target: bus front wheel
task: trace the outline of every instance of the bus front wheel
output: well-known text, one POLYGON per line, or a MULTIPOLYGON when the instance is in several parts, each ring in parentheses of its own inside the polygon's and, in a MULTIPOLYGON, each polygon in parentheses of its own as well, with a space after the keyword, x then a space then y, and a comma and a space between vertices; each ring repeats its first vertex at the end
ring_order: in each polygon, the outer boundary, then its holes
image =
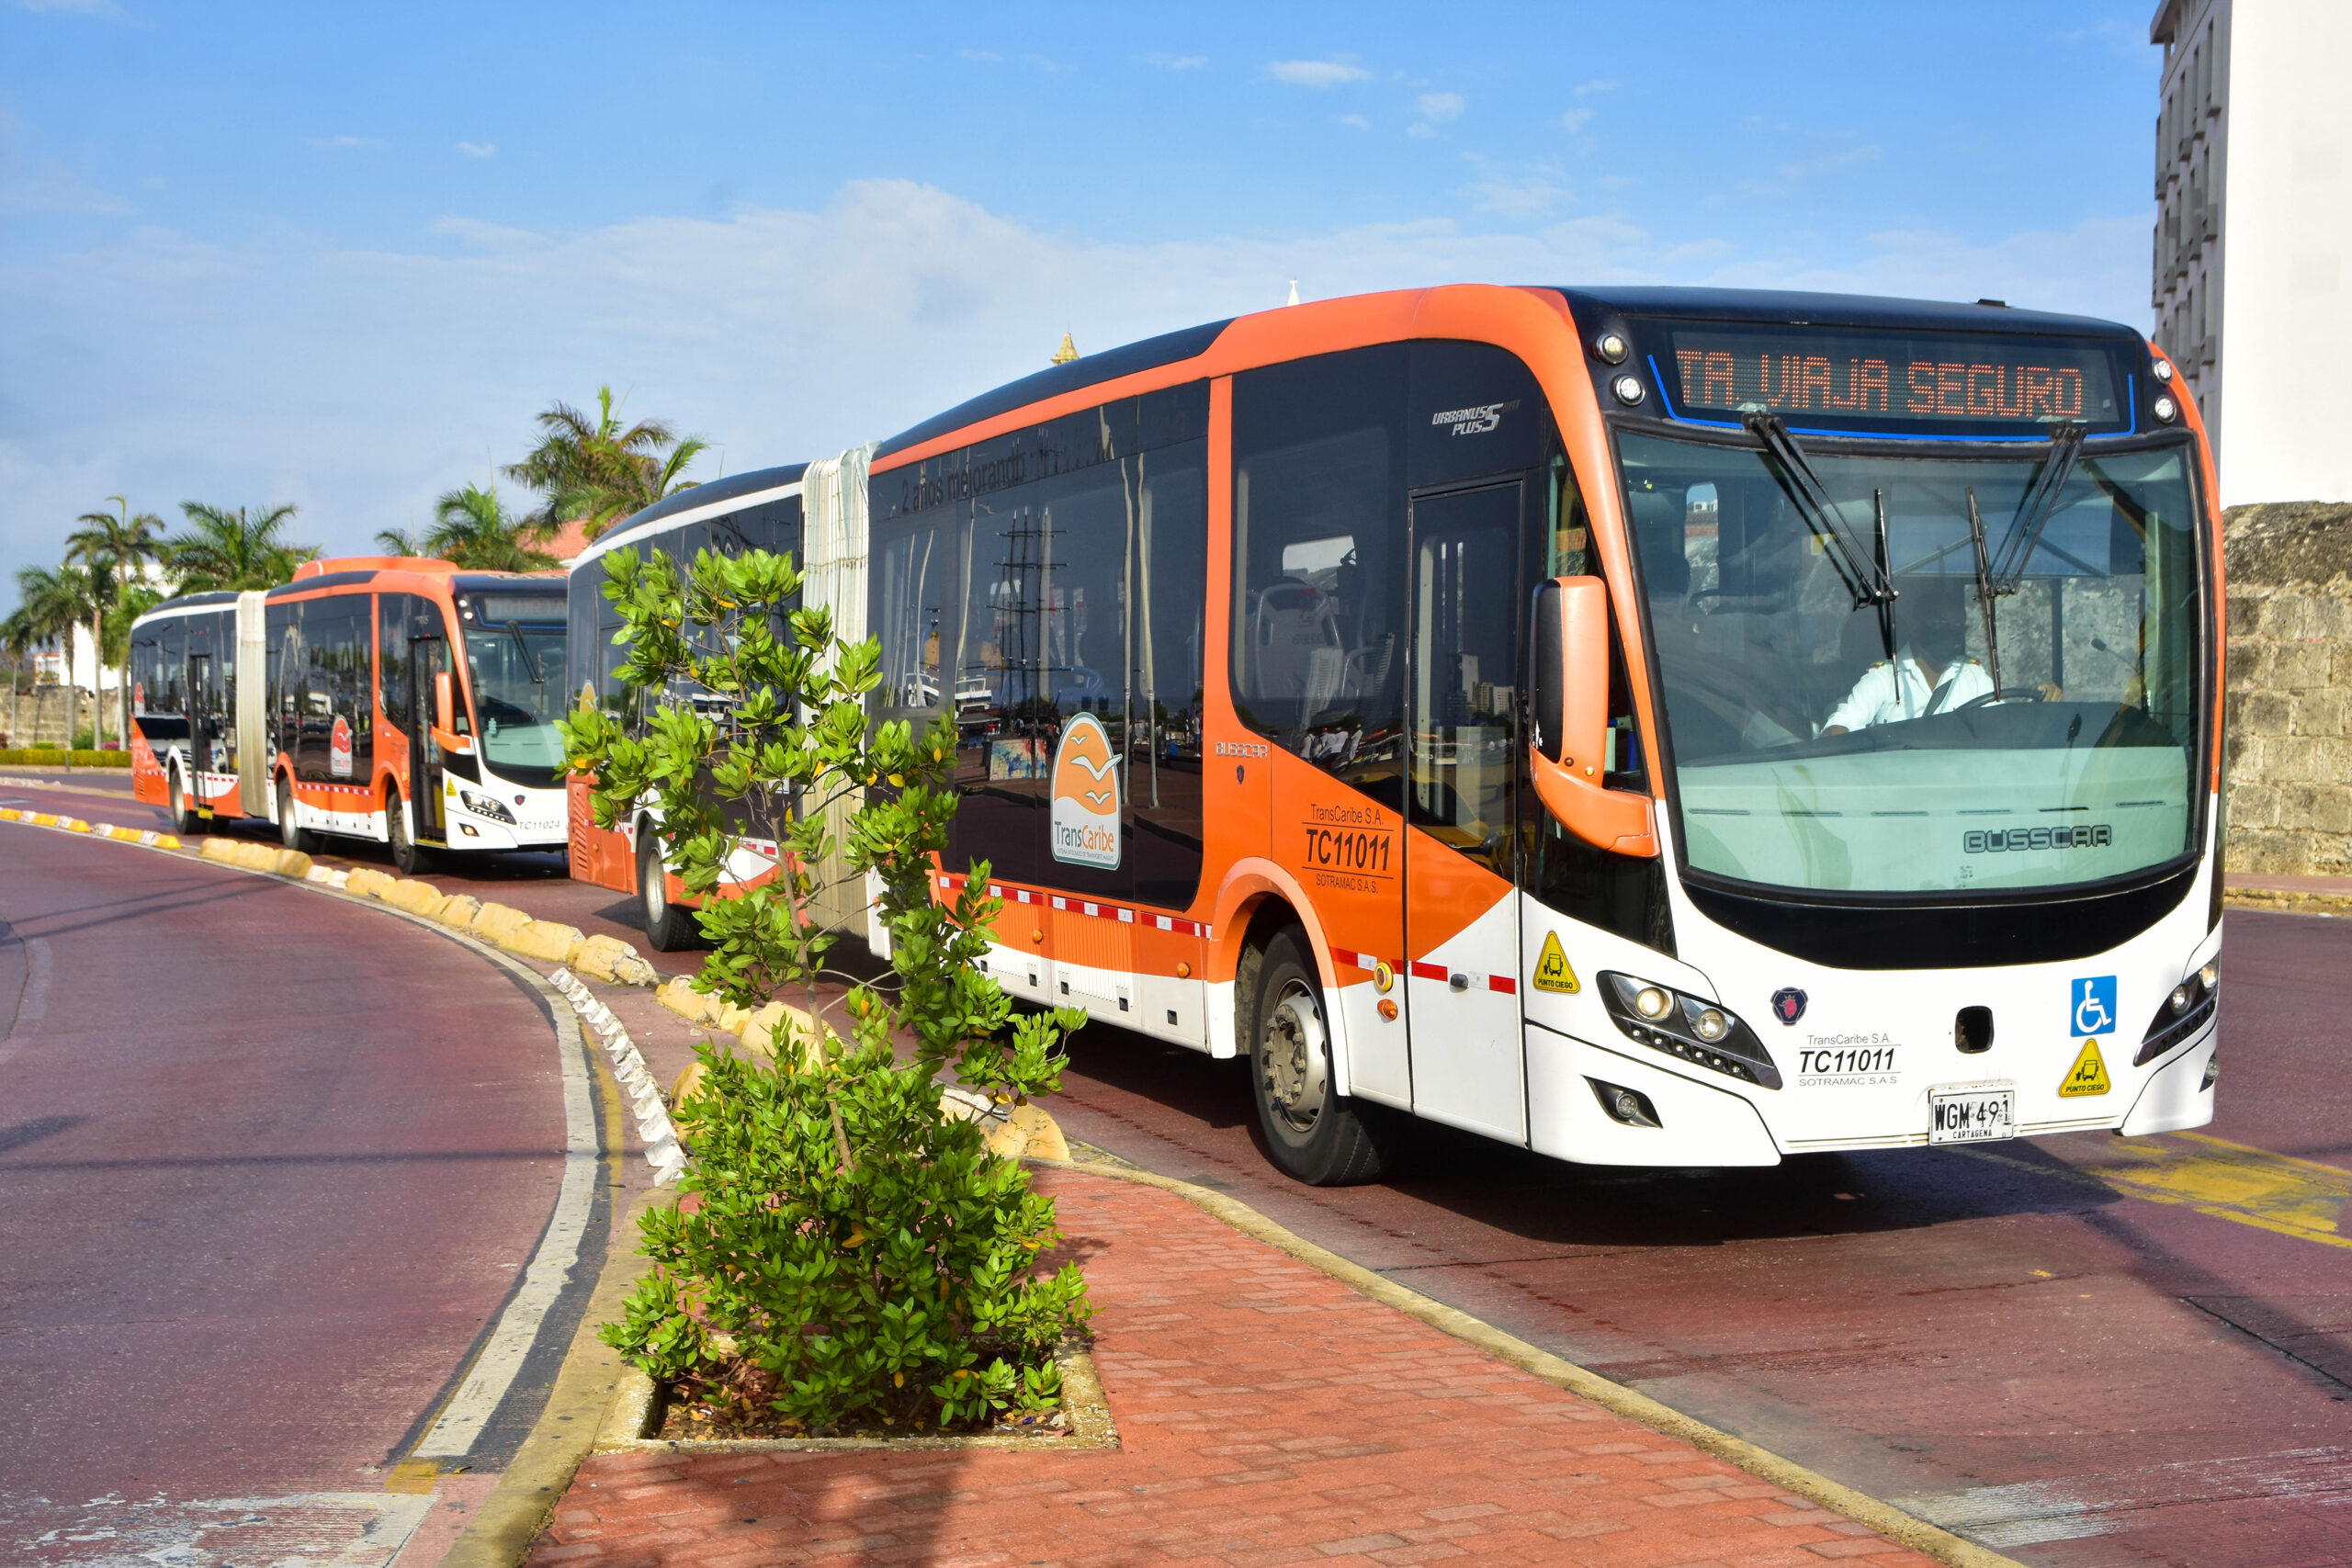
POLYGON ((1287 930, 1276 935, 1259 956, 1250 1032, 1252 1079, 1261 1122, 1273 1161, 1289 1176, 1313 1186, 1337 1186, 1370 1181, 1379 1176, 1385 1161, 1369 1118, 1378 1114, 1334 1090, 1323 998, 1302 937, 1287 930))
POLYGON ((199 820, 189 801, 182 773, 175 767, 169 774, 167 808, 173 832, 181 837, 192 836, 198 829, 199 820))
POLYGON ((396 790, 386 796, 388 833, 393 864, 403 876, 413 876, 424 874, 432 868, 432 853, 415 842, 408 824, 404 801, 396 790))
POLYGON ((277 795, 281 841, 286 848, 305 853, 315 853, 322 845, 319 835, 298 825, 295 815, 296 806, 290 779, 281 774, 278 780, 277 795))
POLYGON ((637 860, 637 875, 642 906, 644 928, 650 943, 656 951, 680 952, 696 944, 701 932, 692 909, 673 904, 668 898, 658 835, 650 825, 639 828, 637 860))

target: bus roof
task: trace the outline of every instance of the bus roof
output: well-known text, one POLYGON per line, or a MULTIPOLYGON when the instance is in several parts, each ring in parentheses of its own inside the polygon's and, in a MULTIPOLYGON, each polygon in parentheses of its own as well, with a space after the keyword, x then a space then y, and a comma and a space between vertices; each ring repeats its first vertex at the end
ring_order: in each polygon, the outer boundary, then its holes
POLYGON ((1588 288, 1558 287, 1582 326, 1597 326, 1601 316, 1619 315, 1860 328, 1965 331, 1978 333, 2141 339, 2129 326, 2106 320, 2011 309, 2003 302, 1986 300, 1966 303, 1816 292, 1658 287, 1588 288))
MULTIPOLYGON (((1956 302, 1801 291, 1660 287, 1527 286, 1564 297, 1583 327, 1617 315, 1865 328, 1962 331, 1987 333, 2143 340, 2134 329, 2111 321, 2012 309, 1999 301, 1956 302)), ((879 443, 874 461, 1039 400, 1200 355, 1238 318, 1227 318, 1113 348, 1039 371, 981 394, 879 443)))
POLYGON ((240 596, 235 591, 208 591, 191 594, 177 596, 154 605, 135 619, 134 625, 152 619, 195 612, 198 610, 233 605, 240 596))
POLYGON ((877 462, 899 451, 1035 401, 1199 355, 1205 352, 1234 319, 1227 319, 1136 342, 1042 370, 978 396, 882 442, 874 456, 877 462))

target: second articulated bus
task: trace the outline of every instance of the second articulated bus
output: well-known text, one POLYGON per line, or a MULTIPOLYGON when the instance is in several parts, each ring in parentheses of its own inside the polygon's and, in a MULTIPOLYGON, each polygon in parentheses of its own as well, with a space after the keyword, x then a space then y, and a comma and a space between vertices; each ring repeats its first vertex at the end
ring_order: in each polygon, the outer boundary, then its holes
POLYGON ((1386 1121, 1405 1111, 1575 1161, 1667 1166, 1769 1165, 1790 1154, 2101 1129, 2158 1133, 2211 1119, 2220 939, 2218 723, 2221 567, 2202 428, 2162 354, 2127 327, 1996 307, 1719 291, 1452 287, 1304 305, 1171 334, 1038 373, 833 465, 829 502, 808 502, 805 554, 846 633, 879 637, 888 686, 876 717, 955 717, 963 802, 940 886, 985 857, 1005 904, 989 965, 1014 992, 1251 1065, 1261 1122, 1275 1160, 1305 1181, 1359 1180, 1378 1169, 1386 1121))
POLYGON ((563 581, 551 575, 466 572, 442 560, 358 557, 304 564, 290 583, 262 592, 195 594, 168 602, 139 619, 131 630, 135 797, 165 807, 181 833, 237 817, 274 821, 288 846, 311 849, 322 833, 389 842, 399 869, 413 874, 435 852, 560 849, 567 841, 561 741, 553 721, 562 713, 567 628, 563 581))

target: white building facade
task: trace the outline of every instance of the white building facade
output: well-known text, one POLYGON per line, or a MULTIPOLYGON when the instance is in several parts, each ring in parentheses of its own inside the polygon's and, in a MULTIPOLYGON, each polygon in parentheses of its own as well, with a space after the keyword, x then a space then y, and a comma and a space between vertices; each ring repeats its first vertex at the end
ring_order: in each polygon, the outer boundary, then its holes
POLYGON ((2157 130, 2153 292, 2156 340, 2180 365, 2217 445, 2222 505, 2302 501, 2352 502, 2352 438, 2316 370, 2352 347, 2352 137, 2343 104, 2352 74, 2352 0, 2162 0, 2151 26, 2151 40, 2165 50, 2157 130))

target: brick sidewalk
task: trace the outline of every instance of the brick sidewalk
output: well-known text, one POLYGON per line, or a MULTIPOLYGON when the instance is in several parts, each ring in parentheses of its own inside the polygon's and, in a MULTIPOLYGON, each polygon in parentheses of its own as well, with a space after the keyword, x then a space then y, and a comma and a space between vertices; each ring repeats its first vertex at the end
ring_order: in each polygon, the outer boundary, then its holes
POLYGON ((768 1565, 1009 1565, 1415 1563, 1449 1559, 1622 1567, 1930 1562, 1865 1528, 1573 1395, 1368 1298, 1158 1189, 1080 1172, 1041 1173, 1088 1271, 1099 1314, 1095 1353, 1123 1445, 1104 1451, 594 1456, 585 1464, 529 1561, 537 1568, 764 1568, 768 1565))

